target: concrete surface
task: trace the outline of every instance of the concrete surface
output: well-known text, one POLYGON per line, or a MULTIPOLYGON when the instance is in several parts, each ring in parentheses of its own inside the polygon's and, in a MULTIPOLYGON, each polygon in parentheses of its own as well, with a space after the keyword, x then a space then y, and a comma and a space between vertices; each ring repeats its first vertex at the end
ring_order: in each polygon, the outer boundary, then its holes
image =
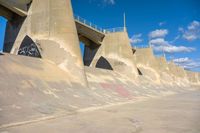
MULTIPOLYGON (((83 63, 80 49, 79 45, 79 41, 73 15, 71 4, 71 0, 61 0, 57 1, 51 0, 34 0, 30 6, 26 17, 18 16, 9 21, 7 26, 5 43, 5 47, 9 47, 7 52, 18 55, 19 51, 26 54, 31 51, 23 51, 21 50, 26 48, 20 47, 27 36, 32 40, 28 42, 34 42, 35 47, 39 50, 40 54, 43 59, 47 59, 57 64, 58 67, 74 76, 70 80, 75 81, 79 81, 83 85, 87 86, 86 78, 84 72, 83 67, 83 63)), ((32 44, 25 42, 25 47, 27 47, 32 44)), ((8 3, 12 3, 14 1, 7 1, 8 3)))
POLYGON ((77 133, 136 133, 200 133, 200 127, 200 91, 196 91, 188 92, 166 97, 145 101, 138 102, 134 103, 129 103, 122 105, 116 105, 109 107, 103 107, 97 110, 86 110, 78 112, 75 114, 69 115, 48 120, 44 120, 37 122, 19 125, 3 129, 0 129, 1 132, 11 133, 13 132, 17 133, 26 132, 30 133, 41 132, 46 132, 53 133, 57 132, 62 133, 70 132, 77 133))
POLYGON ((13 12, 18 15, 23 17, 26 16, 27 16, 27 12, 28 12, 29 5, 32 0, 0 0, 0 5, 3 5, 3 7, 0 7, 0 10, 4 7, 8 9, 7 11, 5 12, 0 12, 0 16, 1 15, 9 19, 10 20, 11 18, 10 17, 6 15, 6 12, 8 13, 10 9, 11 12, 13 12))
POLYGON ((84 41, 86 40, 83 39, 88 39, 94 43, 98 45, 101 45, 101 41, 102 43, 104 36, 105 38, 105 34, 101 32, 99 32, 99 31, 95 29, 90 27, 90 26, 80 22, 80 21, 75 20, 77 30, 79 38, 80 41, 84 43, 86 44, 84 45, 91 45, 84 41))
MULTIPOLYGON (((97 63, 101 57, 105 58, 110 64, 115 72, 119 72, 135 80, 138 75, 138 72, 135 64, 133 60, 134 57, 132 51, 129 38, 127 32, 125 31, 123 32, 109 33, 105 35, 104 40, 103 38, 102 44, 99 48, 90 65, 91 67, 95 67, 97 63)), ((103 69, 103 66, 102 67, 103 69)))
POLYGON ((70 0, 34 0, 31 4, 27 4, 25 0, 17 1, 9 0, 10 6, 15 2, 20 5, 22 5, 21 9, 27 13, 25 16, 21 15, 0 2, 0 10, 4 17, 9 17, 6 32, 4 51, 12 54, 0 53, 0 129, 1 133, 18 132, 115 132, 134 132, 163 133, 171 132, 180 133, 184 132, 199 133, 199 128, 198 116, 199 112, 199 96, 200 82, 199 73, 186 71, 172 63, 168 63, 164 57, 159 58, 155 57, 151 48, 141 49, 132 49, 127 31, 101 34, 97 33, 86 25, 76 25, 74 19, 70 0), (85 42, 85 52, 82 60, 79 44, 79 41, 85 42), (167 98, 164 97, 174 95, 174 96, 167 98), (139 101, 148 100, 145 102, 139 102, 139 101))
POLYGON ((32 121, 37 121, 41 119, 51 118, 57 116, 74 113, 78 110, 85 109, 90 107, 97 108, 102 106, 134 101, 143 99, 180 93, 196 89, 192 86, 188 87, 182 86, 178 84, 175 85, 165 84, 160 85, 156 84, 149 84, 150 80, 140 76, 140 82, 137 82, 122 74, 107 70, 85 67, 86 75, 89 87, 85 87, 78 83, 80 82, 70 82, 71 75, 59 68, 58 68, 56 64, 47 60, 35 58, 6 54, 4 55, 0 55, 0 93, 0 127, 32 121))

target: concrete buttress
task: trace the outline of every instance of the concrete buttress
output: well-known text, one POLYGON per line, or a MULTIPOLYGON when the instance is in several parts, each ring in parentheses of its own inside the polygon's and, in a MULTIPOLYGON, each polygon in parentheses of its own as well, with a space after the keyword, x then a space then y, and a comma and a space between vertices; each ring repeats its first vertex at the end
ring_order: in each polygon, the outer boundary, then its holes
MULTIPOLYGON (((98 63, 98 62, 102 57, 106 59, 110 64, 110 65, 116 73, 117 72, 118 72, 127 76, 133 79, 136 79, 138 75, 138 72, 135 63, 133 59, 134 58, 130 43, 130 41, 128 35, 126 31, 122 32, 120 32, 110 33, 106 34, 102 42, 102 44, 98 51, 97 52, 91 64, 92 67, 95 67, 98 63)), ((102 67, 104 67, 103 64, 102 62, 102 67)))
POLYGON ((14 43, 10 52, 17 55, 21 49, 22 42, 28 43, 24 40, 28 38, 35 43, 42 58, 49 60, 54 63, 66 72, 70 76, 69 80, 73 82, 82 84, 83 85, 87 85, 83 65, 79 43, 76 26, 74 21, 71 3, 71 0, 61 0, 57 1, 53 0, 33 0, 26 17, 22 17, 18 20, 18 24, 8 22, 6 36, 10 36, 14 32, 16 34, 16 38, 14 37, 10 43, 14 43))

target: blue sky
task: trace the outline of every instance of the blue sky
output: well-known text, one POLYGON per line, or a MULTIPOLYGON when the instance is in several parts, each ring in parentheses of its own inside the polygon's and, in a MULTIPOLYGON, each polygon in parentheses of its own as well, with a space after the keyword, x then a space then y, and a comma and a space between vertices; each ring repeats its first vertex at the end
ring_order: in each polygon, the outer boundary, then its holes
MULTIPOLYGON (((200 5, 200 0, 72 0, 73 8, 75 14, 80 16, 93 23, 105 29, 110 28, 123 27, 123 13, 126 12, 126 24, 128 29, 128 33, 133 46, 141 47, 151 45, 154 49, 156 55, 161 55, 164 51, 168 60, 173 60, 178 64, 188 69, 195 71, 200 71, 200 5)), ((0 19, 0 48, 2 45, 5 27, 5 20, 0 19)))
POLYGON ((3 17, 2 17, 0 15, 0 52, 3 48, 4 37, 5 33, 6 21, 3 17))

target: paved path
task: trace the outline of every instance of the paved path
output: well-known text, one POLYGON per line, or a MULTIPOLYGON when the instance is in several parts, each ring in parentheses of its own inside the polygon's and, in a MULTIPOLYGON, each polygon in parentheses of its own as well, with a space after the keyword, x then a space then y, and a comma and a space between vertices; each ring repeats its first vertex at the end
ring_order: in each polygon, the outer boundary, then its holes
POLYGON ((18 126, 6 129, 1 129, 0 133, 8 133, 12 132, 19 133, 46 133, 44 132, 53 133, 200 133, 200 91, 195 91, 186 93, 166 97, 154 99, 146 101, 117 106, 110 107, 94 111, 89 111, 83 112, 60 118, 44 121, 39 122, 25 125, 18 126))

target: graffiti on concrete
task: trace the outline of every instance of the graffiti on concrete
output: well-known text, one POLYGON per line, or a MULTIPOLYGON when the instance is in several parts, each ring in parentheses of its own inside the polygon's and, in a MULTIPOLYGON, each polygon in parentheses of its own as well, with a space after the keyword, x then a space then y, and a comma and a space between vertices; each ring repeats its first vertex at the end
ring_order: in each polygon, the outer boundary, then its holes
POLYGON ((23 41, 19 49, 18 54, 19 55, 21 55, 33 57, 41 58, 40 52, 39 51, 36 45, 32 40, 30 37, 26 36, 23 41))
POLYGON ((133 99, 132 94, 130 94, 130 93, 126 88, 125 89, 123 85, 117 84, 102 83, 100 85, 105 89, 113 90, 115 92, 120 96, 125 98, 132 99, 133 99))

